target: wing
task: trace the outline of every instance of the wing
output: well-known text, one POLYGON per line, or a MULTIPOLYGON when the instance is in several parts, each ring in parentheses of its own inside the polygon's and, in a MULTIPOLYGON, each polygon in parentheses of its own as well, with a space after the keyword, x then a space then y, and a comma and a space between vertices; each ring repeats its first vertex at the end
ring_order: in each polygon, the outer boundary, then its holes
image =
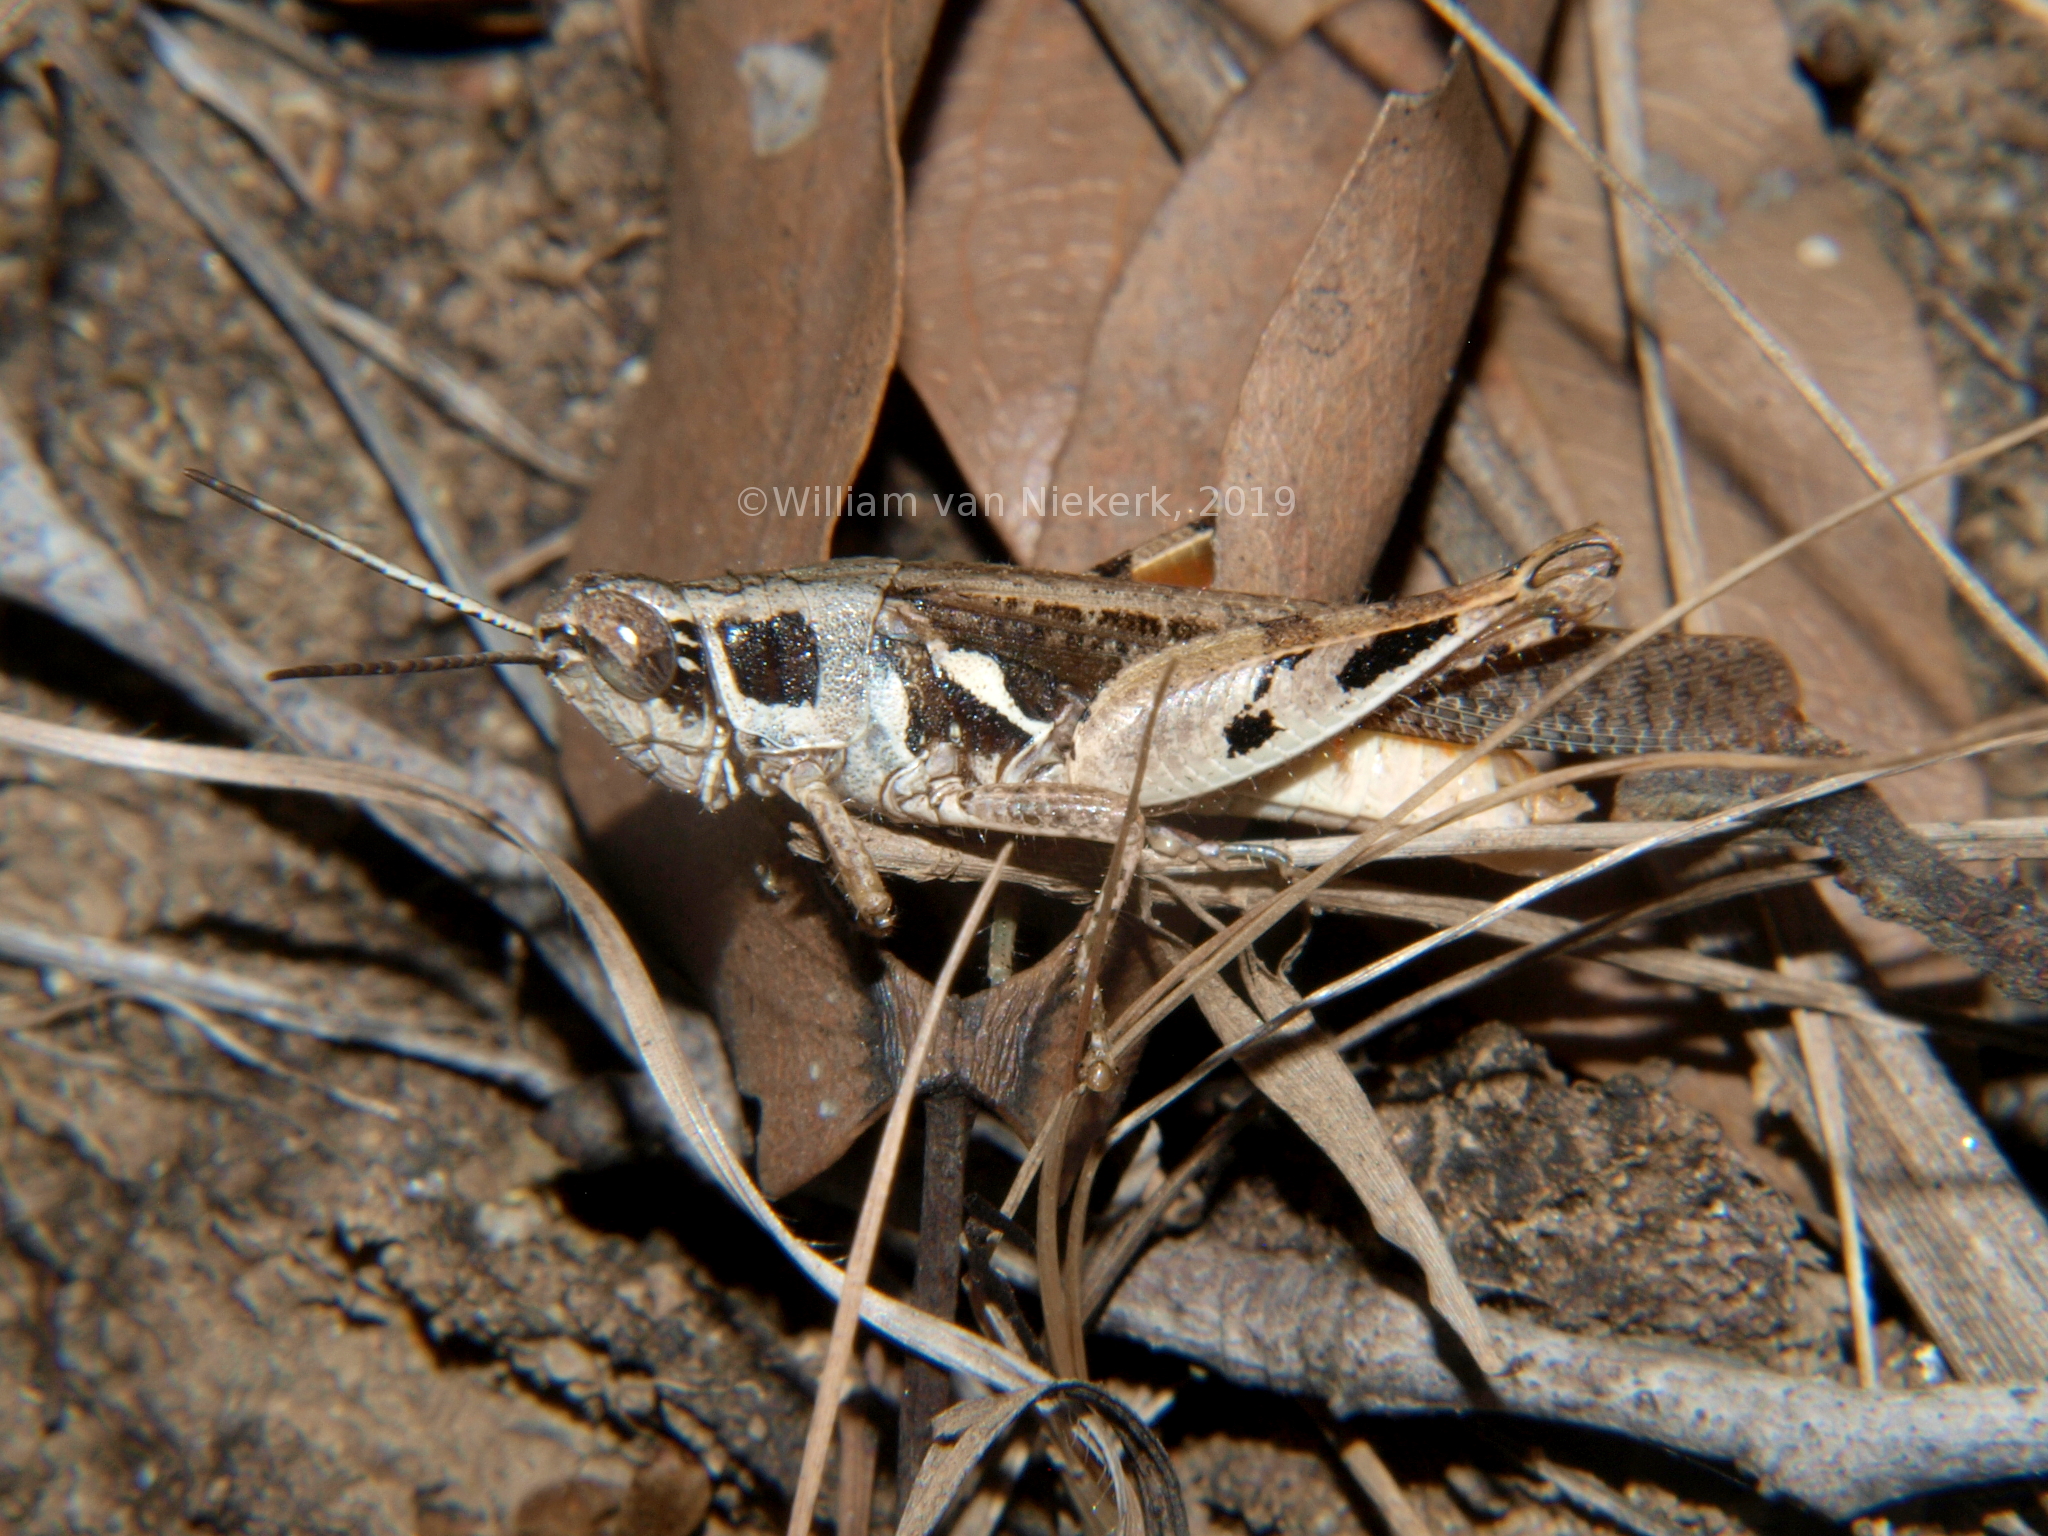
MULTIPOLYGON (((1508 745, 1578 754, 1627 755, 1675 751, 1797 751, 1793 736, 1801 722, 1798 679, 1781 651, 1770 641, 1751 636, 1662 634, 1510 737, 1508 745)), ((1458 743, 1476 742, 1534 701, 1543 692, 1620 642, 1622 631, 1591 628, 1488 666, 1431 679, 1371 719, 1373 729, 1458 743)))

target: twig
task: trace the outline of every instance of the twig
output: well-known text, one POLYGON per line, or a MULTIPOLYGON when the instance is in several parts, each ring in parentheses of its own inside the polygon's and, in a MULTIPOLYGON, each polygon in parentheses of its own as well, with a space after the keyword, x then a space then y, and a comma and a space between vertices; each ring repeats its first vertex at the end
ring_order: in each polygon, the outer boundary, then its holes
POLYGON ((1932 293, 1932 302, 1937 311, 1996 372, 2022 389, 2031 389, 2032 382, 2024 370, 2007 355, 1983 324, 1946 288, 1935 287, 1932 293))
MULTIPOLYGON (((1760 798, 1685 824, 1677 832, 1656 835, 1610 850, 1567 872, 1531 882, 1474 917, 1421 940, 1315 990, 1299 1007, 1312 1009, 1378 979, 1457 938, 1486 926, 1495 914, 1517 910, 1545 896, 1661 848, 1678 845, 1713 832, 1874 779, 1957 758, 2048 737, 2048 711, 2031 711, 1956 735, 1938 748, 1874 761, 1854 772, 1837 774, 1776 795, 1760 798)), ((1483 797, 1468 804, 1476 808, 1492 797, 1483 797)))
MULTIPOLYGON (((354 375, 348 361, 314 313, 308 294, 312 285, 282 251, 245 219, 209 174, 185 161, 155 132, 151 117, 130 86, 113 75, 80 31, 74 12, 61 6, 49 12, 43 39, 55 61, 143 158, 168 191, 232 261, 289 332, 327 384, 386 479, 437 573, 447 585, 473 597, 484 593, 480 572, 435 507, 410 450, 354 375)), ((497 673, 547 741, 553 742, 554 700, 544 680, 519 668, 504 668, 497 673)), ((487 651, 511 647, 511 639, 474 619, 470 629, 487 651)))
POLYGON ((186 1021, 217 1049, 231 1059, 263 1074, 309 1089, 344 1107, 395 1122, 406 1118, 402 1110, 371 1096, 359 1095, 280 1064, 245 1042, 207 1009, 167 993, 137 993, 153 1006, 186 1021))
POLYGON ((575 529, 573 524, 540 537, 484 573, 485 585, 492 595, 501 597, 507 592, 521 586, 569 554, 573 544, 575 529))
MULTIPOLYGON (((1505 76, 1510 84, 1595 172, 1613 195, 1623 201, 1655 233, 1660 244, 1692 274, 1809 407, 1893 506, 1933 555, 1953 589, 2041 680, 2048 683, 2048 647, 2020 622, 1921 509, 1889 483, 1893 477, 1861 433, 1778 338, 1739 299, 1641 187, 1620 173, 1571 121, 1541 84, 1480 25, 1458 0, 1424 0, 1427 5, 1477 54, 1505 76)), ((1715 595, 1710 587, 1692 606, 1699 606, 1715 595)))
POLYGON ((883 1130, 847 1260, 830 1340, 821 1369, 806 1448, 787 1527, 791 1536, 809 1536, 848 1363, 861 1317, 861 1310, 918 1084, 955 977, 997 887, 1001 868, 1007 864, 1013 845, 1005 845, 960 927, 934 986, 906 1059, 902 1076, 883 1130))
MULTIPOLYGON (((141 772, 156 772, 253 788, 321 793, 441 820, 490 835, 541 866, 580 926, 650 1078, 672 1118, 679 1142, 696 1164, 768 1234, 804 1275, 831 1296, 843 1290, 844 1275, 789 1229, 744 1169, 707 1100, 668 1013, 622 925, 587 880, 553 847, 480 798, 418 776, 347 762, 277 753, 188 746, 50 724, 0 709, 0 745, 141 772)), ((861 1313, 869 1324, 896 1341, 1001 1388, 1047 1383, 1045 1371, 985 1339, 871 1290, 861 1295, 861 1313)))
POLYGON ((163 995, 216 1008, 281 1031, 305 1035, 334 1044, 372 1048, 426 1062, 512 1088, 543 1102, 567 1088, 570 1079, 549 1065, 523 1053, 477 1046, 360 1015, 336 1015, 308 1006, 283 989, 208 966, 198 965, 138 947, 81 934, 61 934, 19 923, 0 921, 0 954, 16 964, 58 967, 153 999, 163 995))
MULTIPOLYGON (((1892 1276, 1959 1379, 2026 1384, 2048 1381, 2048 1220, 1925 1040, 1912 1033, 1859 1028, 1841 1031, 1835 1038, 1857 1167, 1860 1216, 1892 1276)), ((1826 1147, 1800 1055, 1775 1032, 1763 1032, 1759 1053, 1787 1087, 1793 1117, 1811 1146, 1826 1147)))
POLYGON ((1083 8, 1134 85, 1177 157, 1190 156, 1207 138, 1217 119, 1248 83, 1247 71, 1200 9, 1177 0, 1082 0, 1083 8))
POLYGON ((364 100, 405 110, 451 116, 464 115, 461 103, 444 93, 415 90, 367 78, 342 64, 310 38, 267 12, 235 0, 172 0, 180 8, 193 11, 270 49, 286 60, 364 100))
MULTIPOLYGON (((1377 860, 1396 861, 1439 858, 1479 859, 1506 854, 1599 852, 1686 825, 1675 821, 1596 821, 1475 829, 1449 824, 1377 854, 1377 860)), ((2048 816, 1912 823, 1911 830, 1952 858, 1967 861, 2048 858, 2048 816)), ((924 834, 869 823, 860 831, 881 870, 918 880, 972 883, 983 878, 991 861, 983 855, 924 834)), ((1212 880, 1219 876, 1272 868, 1269 861, 1231 854, 1198 864, 1148 852, 1139 866, 1141 878, 1212 880)), ((1258 846, 1275 852, 1282 867, 1304 871, 1322 866, 1356 844, 1356 835, 1263 839, 1258 846)), ((1093 901, 1094 889, 1076 880, 1012 864, 1004 881, 1077 901, 1093 901)), ((1804 848, 1791 834, 1771 827, 1733 832, 1722 846, 1747 852, 1784 854, 1804 848)), ((817 863, 825 860, 822 845, 800 826, 792 833, 791 850, 817 863)), ((1628 760, 1608 760, 1608 772, 1621 772, 1633 766, 1628 760)))
MULTIPOLYGON (((1469 383, 1460 391, 1445 442, 1445 466, 1470 493, 1479 510, 1509 548, 1509 559, 1541 545, 1565 531, 1554 510, 1500 437, 1479 387, 1469 383)), ((1468 580, 1486 573, 1481 569, 1453 572, 1455 580, 1468 580)))
POLYGON ((1477 743, 1463 751, 1390 813, 1393 830, 1363 833, 1342 852, 1239 919, 1184 958, 1127 1007, 1112 1029, 1112 1044, 1121 1037, 1139 1038, 1191 994, 1199 976, 1210 975, 1322 888, 1352 868, 1429 830, 1432 822, 1403 827, 1399 823, 1486 754, 1500 747, 1517 731, 1696 608, 1831 529, 1921 483, 1966 468, 2048 432, 2048 416, 2039 417, 2020 428, 1984 442, 1837 510, 1725 573, 1692 598, 1678 603, 1548 690, 1477 743))
POLYGON ((1100 1238, 1088 1255, 1082 1295, 1083 1315, 1092 1321, 1183 1189, 1219 1160, 1239 1132, 1265 1111, 1264 1102, 1253 1094, 1209 1127, 1200 1142, 1151 1195, 1100 1238))
POLYGON ((1684 1528, 1654 1512, 1637 1506, 1598 1478, 1561 1466, 1539 1453, 1528 1457, 1525 1464, 1539 1477, 1551 1484, 1565 1502, 1634 1536, 1684 1536, 1684 1528))
MULTIPOLYGON (((269 665, 208 612, 155 583, 146 564, 85 527, 60 500, 46 468, 4 402, 0 400, 0 593, 51 614, 164 680, 197 705, 247 736, 277 736, 314 757, 338 758, 418 776, 479 797, 551 850, 571 845, 570 815, 557 789, 486 752, 461 768, 339 700, 331 690, 266 681, 269 665)), ((441 818, 411 819, 373 801, 371 817, 431 865, 475 892, 529 938, 557 976, 630 1060, 634 1049, 629 1029, 588 945, 541 869, 491 833, 441 818)), ((708 1018, 690 1009, 672 1013, 676 1037, 715 1098, 719 1120, 737 1131, 743 1120, 722 1047, 708 1018)))
MULTIPOLYGON (((924 1100, 924 1160, 913 1292, 917 1306, 934 1315, 951 1321, 957 1312, 960 1287, 960 1249, 963 1226, 964 1172, 971 1110, 964 1091, 950 1086, 927 1093, 924 1100)), ((931 1441, 931 1422, 950 1402, 951 1384, 947 1371, 916 1355, 903 1362, 904 1384, 899 1422, 898 1486, 910 1488, 931 1441)))
POLYGON ((1441 1229, 1409 1177, 1371 1103, 1327 1034, 1304 1011, 1293 986, 1261 967, 1244 966, 1256 1008, 1245 1003, 1217 977, 1207 978, 1196 990, 1196 1001, 1215 1034, 1230 1045, 1291 1013, 1296 1024, 1240 1060, 1260 1091, 1307 1134, 1336 1168, 1370 1216, 1375 1232, 1411 1257, 1424 1274, 1430 1306, 1447 1323, 1482 1371, 1492 1378, 1508 1365, 1456 1264, 1441 1229))
POLYGON ((1792 1377, 1697 1351, 1669 1352, 1604 1338, 1570 1336, 1501 1314, 1490 1319, 1513 1369, 1479 1387, 1446 1365, 1432 1318, 1419 1303, 1378 1283, 1358 1261, 1275 1248, 1254 1252, 1199 1234, 1154 1245, 1111 1299, 1102 1323, 1113 1334, 1194 1360, 1242 1385, 1323 1398, 1335 1414, 1500 1412, 1600 1429, 1739 1468, 1769 1495, 1788 1496, 1839 1521, 1893 1501, 1938 1489, 2048 1473, 2048 1390, 2024 1387, 1947 1387, 1909 1393, 1868 1393, 1817 1379, 1792 1377))

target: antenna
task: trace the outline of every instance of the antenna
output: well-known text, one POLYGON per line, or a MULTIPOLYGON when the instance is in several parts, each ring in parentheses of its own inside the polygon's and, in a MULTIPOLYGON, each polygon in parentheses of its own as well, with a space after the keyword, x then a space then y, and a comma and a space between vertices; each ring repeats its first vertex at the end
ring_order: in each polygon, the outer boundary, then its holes
POLYGON ((541 652, 488 651, 479 653, 406 659, 318 664, 309 664, 274 670, 266 674, 266 681, 276 681, 430 673, 506 665, 548 666, 552 658, 541 652))
MULTIPOLYGON (((530 640, 540 639, 536 627, 387 560, 350 541, 306 521, 259 498, 252 493, 189 467, 185 472, 190 479, 259 514, 269 518, 386 577, 447 606, 465 616, 530 640)), ((463 662, 467 665, 496 664, 492 662, 463 662)), ((522 657, 518 664, 536 664, 522 657)))

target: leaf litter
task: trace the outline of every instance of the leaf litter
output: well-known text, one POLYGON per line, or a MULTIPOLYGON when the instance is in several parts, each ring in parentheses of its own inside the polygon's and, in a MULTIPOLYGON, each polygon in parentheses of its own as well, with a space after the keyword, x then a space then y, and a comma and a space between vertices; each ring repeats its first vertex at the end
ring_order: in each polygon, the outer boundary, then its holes
MULTIPOLYGON (((1595 516, 1618 528, 1633 555, 1620 615, 1651 619, 1672 596, 1599 183, 1542 129, 1507 183, 1518 100, 1419 8, 1170 5, 632 9, 588 2, 527 50, 338 48, 234 4, 52 13, 8 28, 1 151, 9 710, 115 733, 295 744, 429 773, 443 786, 189 763, 231 781, 382 796, 375 823, 304 799, 50 768, 50 737, 8 779, 0 905, 70 947, 20 950, 3 995, 11 1517, 235 1528, 684 1530, 781 1524, 825 1314, 763 1245, 747 1260, 703 1237, 703 1213, 674 1203, 673 1147, 836 1287, 751 1181, 779 1196, 800 1232, 850 1237, 851 1174, 830 1169, 905 1082, 874 976, 774 814, 653 797, 569 727, 562 776, 593 858, 672 991, 704 1015, 659 1002, 621 931, 558 863, 572 843, 551 752, 503 692, 479 676, 331 698, 259 682, 272 661, 448 648, 415 600, 190 495, 190 462, 410 558, 394 494, 469 571, 570 562, 688 578, 899 540, 1079 568, 1140 542, 1139 519, 1020 516, 1053 487, 1178 493, 1286 482, 1299 520, 1225 519, 1224 582, 1302 596, 1429 585, 1455 567, 1432 430, 1447 389, 1565 527, 1595 516), (343 344, 311 365, 213 245, 250 269, 268 247, 343 344), (460 838, 523 826, 575 919, 515 866, 420 818, 478 788, 499 810, 463 810, 460 838), (264 1039, 204 1010, 285 992, 307 1021, 377 1020, 385 1034, 264 1039), (211 240, 157 181, 168 156, 212 180, 211 240), (750 485, 815 493, 806 517, 733 516, 750 485), (123 72, 148 115, 54 88, 123 72), (547 1111, 463 1073, 515 1059, 547 1111), (839 519, 874 490, 916 510, 890 524, 839 519), (655 1088, 619 1069, 610 1038, 636 1042, 655 1088), (956 520, 957 498, 1003 499, 1000 516, 956 520)), ((1041 1368, 868 1291, 869 1323, 1008 1394, 945 1420, 916 1495, 881 1474, 872 1505, 921 1528, 1006 1436, 1060 1475, 972 1504, 1050 1530, 1059 1485, 1089 1527, 1325 1529, 1347 1478, 1397 1527, 1763 1528, 1784 1511, 1702 1482, 1677 1457, 1704 1456, 1835 1519, 1964 1484, 2042 1473, 2030 1410, 1965 1381, 2031 1379, 2039 1208, 1936 1056, 1871 1019, 2004 1015, 1918 939, 1836 896, 1816 920, 1847 970, 1777 984, 1841 1008, 1853 1178, 1886 1286, 1865 1368, 1887 1390, 1858 1402, 1827 1178, 1799 1173, 1785 1125, 1843 1150, 1801 1093, 1797 1054, 1692 991, 1775 974, 1757 918, 1740 905, 1655 937, 1662 990, 1618 994, 1586 962, 1542 962, 1541 988, 1467 990, 1373 1045, 1389 1075, 1308 1094, 1297 1117, 1348 1173, 1386 1187, 1372 1217, 1291 1134, 1234 1108, 1298 1075, 1280 1042, 1179 1100, 1101 1326, 1158 1352, 1039 1400, 1041 1368), (1342 1413, 1471 1404, 1382 1241, 1449 1244, 1425 1267, 1445 1318, 1517 1359, 1503 1399, 1516 1415, 1457 1449, 1348 1423, 1302 1472, 1299 1432, 1272 1429, 1273 1388, 1342 1413), (1621 1394, 1563 1406, 1602 1372, 1713 1425, 1692 1435, 1621 1394), (1795 1400, 1824 1448, 1802 1460, 1770 1438, 1795 1400), (1747 1064, 1770 1064, 1789 1123, 1747 1103, 1747 1064), (1311 1287, 1278 1256, 1337 1262, 1350 1290, 1311 1287), (1606 1335, 1667 1337, 1698 1352, 1613 1354, 1606 1335), (1378 1352, 1315 1351, 1340 1318, 1378 1352), (1969 1215, 1952 1191, 1972 1181, 2004 1214, 1969 1215), (1654 1155, 1616 1127, 1678 1127, 1654 1155)), ((1916 469, 2034 416, 2032 226, 2048 36, 2016 9, 1645 3, 1636 17, 1647 160, 1663 209, 1894 469, 1916 469)), ((1971 620, 1919 540, 1882 511, 1716 598, 1717 623, 1778 638, 1817 717, 1853 743, 1898 755, 2038 696, 2026 665, 1971 620)), ((1656 334, 1670 377, 1701 559, 1709 575, 1862 496, 1869 483, 1749 343, 1669 261, 1651 259, 1636 321, 1656 334)), ((1090 1036, 1161 1088, 1201 1054, 1161 1001, 1175 980, 1233 1023, 1288 1019, 1297 998, 1400 946, 1385 920, 1259 912, 1272 883, 1183 893, 1233 937, 1244 995, 1210 961, 1061 991, 1063 900, 998 900, 1027 964, 934 1020, 1082 1011, 1050 1033, 1077 1054, 1090 1036)), ((1100 1272, 1088 1196, 1106 1123, 1079 1094, 1052 1117, 1045 1192, 1001 1259, 1075 1374, 1100 1272)), ((2040 478, 2031 447, 1969 466, 1957 483, 1958 541, 2021 620, 2037 623, 2040 478)), ((1582 11, 1482 17, 1594 128, 1582 11)), ((1921 821, 1970 822, 1988 805, 1961 760, 1887 790, 1921 821)), ((895 986, 921 988, 961 908, 911 891, 895 986)), ((2013 1492, 1975 1492, 1890 1510, 1944 1529, 2042 1518, 2013 1492)), ((1513 892, 1486 867, 1403 861, 1418 901, 1513 892)), ((1991 759, 1991 811, 2039 814, 2037 747, 1991 759)), ((1017 878, 1094 887, 1101 864, 1020 854, 1017 878)), ((1574 917, 1648 899, 1627 871, 1574 896, 1574 917)), ((63 739, 101 762, 162 766, 172 754, 63 739)), ((1963 1072, 2002 1083, 2025 1059, 1986 1046, 1963 1072)), ((1317 910, 1372 911, 1329 865, 1317 910)), ((835 1413, 893 1417, 873 1373, 835 1413)))

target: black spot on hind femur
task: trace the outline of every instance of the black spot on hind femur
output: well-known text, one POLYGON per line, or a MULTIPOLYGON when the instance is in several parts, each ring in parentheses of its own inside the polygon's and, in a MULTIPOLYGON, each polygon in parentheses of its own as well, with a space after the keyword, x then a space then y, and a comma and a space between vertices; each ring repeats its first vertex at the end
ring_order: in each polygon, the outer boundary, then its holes
POLYGON ((736 683, 744 696, 767 705, 815 704, 819 679, 819 649, 816 633, 802 613, 787 610, 759 620, 728 620, 719 630, 736 683))
POLYGON ((1364 688, 1417 658, 1454 630, 1455 620, 1448 618, 1385 632, 1374 637, 1353 654, 1338 674, 1337 681, 1347 692, 1364 688))
POLYGON ((1246 755, 1262 746, 1279 732, 1270 710, 1261 710, 1255 715, 1247 711, 1238 715, 1225 728, 1224 735, 1230 757, 1246 755))

